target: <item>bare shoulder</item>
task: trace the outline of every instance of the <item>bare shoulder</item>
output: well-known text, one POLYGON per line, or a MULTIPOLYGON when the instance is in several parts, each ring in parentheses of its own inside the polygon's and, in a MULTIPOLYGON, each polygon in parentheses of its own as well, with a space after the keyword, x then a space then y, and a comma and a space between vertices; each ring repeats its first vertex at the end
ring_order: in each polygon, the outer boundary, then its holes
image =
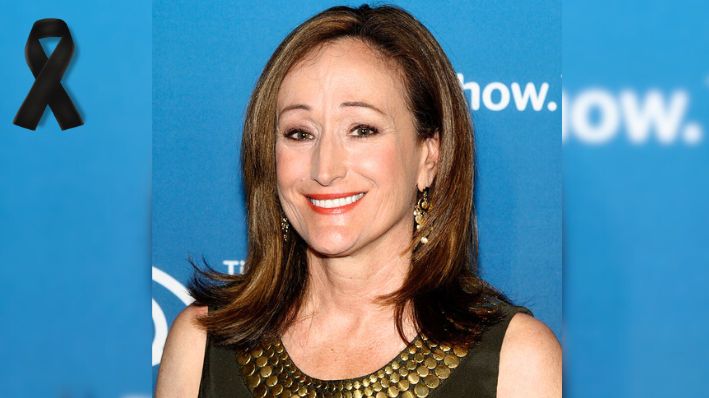
POLYGON ((171 397, 190 398, 198 396, 206 344, 206 331, 198 325, 197 320, 201 316, 206 315, 208 310, 206 306, 200 306, 190 305, 183 310, 174 321, 171 327, 165 344, 158 375, 155 394, 155 398, 171 397))
POLYGON ((562 394, 562 352, 560 344, 551 330, 542 322, 529 315, 518 313, 511 320, 504 337, 500 354, 499 374, 498 378, 497 397, 504 398, 529 397, 546 397, 560 398, 562 394))

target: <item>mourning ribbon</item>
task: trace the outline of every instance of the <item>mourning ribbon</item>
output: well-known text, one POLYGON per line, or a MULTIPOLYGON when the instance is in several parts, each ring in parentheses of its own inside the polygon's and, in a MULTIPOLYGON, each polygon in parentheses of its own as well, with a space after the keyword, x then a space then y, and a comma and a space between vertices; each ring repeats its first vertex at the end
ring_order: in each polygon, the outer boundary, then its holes
POLYGON ((74 44, 67 25, 62 19, 40 19, 34 23, 25 46, 26 61, 36 79, 20 108, 14 120, 14 124, 31 130, 35 130, 48 104, 63 131, 83 124, 81 117, 61 83, 61 79, 67 68, 73 54, 74 44), (48 37, 61 37, 59 42, 49 58, 45 54, 39 39, 48 37))

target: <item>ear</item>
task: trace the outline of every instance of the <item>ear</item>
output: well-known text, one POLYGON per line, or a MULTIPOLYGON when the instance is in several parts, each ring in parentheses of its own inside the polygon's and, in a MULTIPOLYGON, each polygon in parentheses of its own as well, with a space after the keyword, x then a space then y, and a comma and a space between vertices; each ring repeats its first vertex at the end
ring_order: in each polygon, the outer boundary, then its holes
POLYGON ((440 153, 440 136, 437 130, 432 137, 426 138, 422 144, 421 158, 419 164, 419 171, 417 181, 417 188, 421 191, 427 187, 430 187, 434 180, 437 170, 440 153))

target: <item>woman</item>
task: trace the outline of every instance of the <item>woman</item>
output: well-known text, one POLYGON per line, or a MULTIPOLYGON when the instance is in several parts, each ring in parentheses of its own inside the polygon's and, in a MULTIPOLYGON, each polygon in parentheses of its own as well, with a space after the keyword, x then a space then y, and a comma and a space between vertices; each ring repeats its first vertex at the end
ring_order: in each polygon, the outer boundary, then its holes
POLYGON ((197 302, 178 315, 167 339, 156 390, 156 397, 286 396, 561 397, 561 349, 549 329, 476 276, 477 236, 473 204, 473 138, 471 122, 461 88, 447 58, 429 31, 409 14, 394 7, 361 8, 335 7, 319 14, 299 26, 281 44, 264 69, 248 107, 242 145, 242 164, 247 195, 249 247, 246 272, 238 277, 199 271, 190 289, 197 302))

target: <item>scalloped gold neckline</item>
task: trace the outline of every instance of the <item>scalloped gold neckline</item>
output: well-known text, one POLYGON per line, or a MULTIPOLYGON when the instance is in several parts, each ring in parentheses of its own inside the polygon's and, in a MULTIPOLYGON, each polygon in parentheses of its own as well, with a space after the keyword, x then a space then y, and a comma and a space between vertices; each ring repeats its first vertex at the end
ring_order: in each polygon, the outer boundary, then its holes
POLYGON ((452 370, 458 367, 460 360, 468 354, 467 349, 445 345, 438 345, 427 340, 425 336, 419 335, 401 352, 379 370, 363 376, 340 380, 322 380, 303 373, 293 362, 280 340, 261 344, 253 350, 237 353, 237 360, 240 365, 242 375, 249 390, 257 397, 344 397, 351 398, 374 397, 378 398, 391 397, 421 398, 426 397, 450 376, 452 370))

